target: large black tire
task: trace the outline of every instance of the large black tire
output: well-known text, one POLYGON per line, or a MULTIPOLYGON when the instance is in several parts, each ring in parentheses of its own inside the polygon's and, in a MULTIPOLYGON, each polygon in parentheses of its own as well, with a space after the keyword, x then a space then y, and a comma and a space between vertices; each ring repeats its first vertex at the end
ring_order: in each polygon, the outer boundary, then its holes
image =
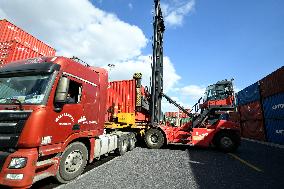
POLYGON ((218 134, 215 141, 218 149, 225 152, 232 152, 236 151, 238 147, 240 144, 240 137, 238 137, 238 135, 234 133, 224 132, 222 132, 218 134))
POLYGON ((165 138, 162 132, 158 129, 153 129, 153 128, 146 131, 145 137, 144 139, 146 144, 148 148, 154 149, 158 149, 162 147, 163 146, 165 142, 165 138))
POLYGON ((129 136, 129 143, 128 150, 131 151, 135 148, 136 144, 136 140, 135 136, 129 136))
POLYGON ((129 141, 127 136, 120 136, 118 140, 118 147, 116 151, 116 155, 117 154, 121 156, 125 154, 127 152, 129 144, 129 141))
POLYGON ((62 155, 60 162, 59 168, 56 175, 56 179, 61 183, 67 183, 72 180, 79 176, 83 171, 84 170, 87 163, 88 157, 88 151, 86 147, 83 143, 79 142, 74 142, 69 145, 65 150, 62 155))

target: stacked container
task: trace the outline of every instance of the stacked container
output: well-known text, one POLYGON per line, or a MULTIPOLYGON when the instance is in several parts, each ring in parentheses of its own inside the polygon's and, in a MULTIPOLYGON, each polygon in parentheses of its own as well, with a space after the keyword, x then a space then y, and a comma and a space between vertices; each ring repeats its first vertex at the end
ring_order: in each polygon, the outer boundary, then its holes
POLYGON ((238 113, 239 111, 242 136, 246 138, 249 138, 263 141, 266 140, 269 142, 280 144, 284 144, 284 67, 282 67, 277 70, 262 79, 258 82, 248 87, 237 93, 238 113))
POLYGON ((263 141, 265 141, 265 132, 263 114, 259 86, 259 82, 257 82, 253 84, 238 92, 237 96, 238 106, 238 110, 240 114, 240 119, 241 131, 242 137, 258 140, 263 141))
POLYGON ((55 54, 55 49, 49 46, 23 30, 8 21, 4 19, 5 20, 0 20, 0 64, 4 64, 8 63, 12 61, 41 56, 54 56, 55 54))
POLYGON ((266 131, 267 139, 270 142, 281 144, 284 144, 284 67, 281 67, 281 68, 272 73, 261 80, 260 83, 261 95, 263 99, 263 107, 265 122, 266 131))

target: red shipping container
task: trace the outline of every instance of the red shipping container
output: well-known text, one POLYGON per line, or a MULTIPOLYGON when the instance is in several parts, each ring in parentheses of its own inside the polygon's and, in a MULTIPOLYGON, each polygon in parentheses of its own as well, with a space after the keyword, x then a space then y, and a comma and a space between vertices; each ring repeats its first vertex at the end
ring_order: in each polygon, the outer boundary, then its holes
POLYGON ((42 55, 19 43, 15 41, 12 41, 8 42, 4 42, 0 43, 0 65, 2 64, 6 64, 15 61, 25 59, 38 57, 42 55))
POLYGON ((262 141, 266 141, 264 127, 263 120, 250 120, 246 121, 242 121, 241 124, 241 135, 242 137, 257 140, 262 141))
POLYGON ((274 95, 279 93, 284 92, 284 66, 273 72, 267 76, 260 80, 260 88, 261 96, 264 98, 274 95))
MULTIPOLYGON (((109 82, 108 94, 107 103, 107 108, 108 112, 110 112, 111 108, 114 113, 114 114, 119 113, 135 113, 135 117, 137 121, 145 121, 149 118, 144 114, 140 112, 136 112, 136 81, 137 80, 133 79, 132 80, 128 80, 116 81, 109 82)), ((143 97, 145 93, 144 91, 144 87, 141 88, 142 95, 143 97)))
MULTIPOLYGON (((188 115, 182 111, 180 109, 179 114, 180 114, 179 117, 182 118, 188 118, 188 115)), ((190 112, 190 109, 184 109, 189 112, 190 112)))
POLYGON ((0 20, 0 42, 14 41, 12 40, 14 40, 23 45, 44 56, 55 56, 55 49, 44 43, 15 25, 4 19, 5 20, 0 20))
POLYGON ((242 121, 251 120, 262 120, 263 118, 263 114, 261 104, 259 101, 257 101, 244 105, 238 107, 238 111, 240 112, 240 117, 242 121))
POLYGON ((238 112, 229 112, 229 120, 237 123, 240 123, 240 113, 238 112))

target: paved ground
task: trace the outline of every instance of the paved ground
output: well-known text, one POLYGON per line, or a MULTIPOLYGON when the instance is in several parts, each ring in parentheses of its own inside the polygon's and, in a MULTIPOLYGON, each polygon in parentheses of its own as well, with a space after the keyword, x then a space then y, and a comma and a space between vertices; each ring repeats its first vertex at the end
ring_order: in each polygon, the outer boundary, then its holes
MULTIPOLYGON (((243 141, 243 143, 236 153, 232 154, 223 153, 210 149, 192 148, 172 146, 166 149, 153 150, 144 148, 137 148, 121 157, 109 158, 107 162, 92 169, 74 181, 68 184, 59 186, 58 189, 103 188, 261 188, 283 188, 284 184, 284 149, 264 145, 248 141, 243 141)), ((35 187, 45 185, 46 181, 40 181, 35 187)), ((52 188, 57 185, 48 184, 43 188, 52 188)))

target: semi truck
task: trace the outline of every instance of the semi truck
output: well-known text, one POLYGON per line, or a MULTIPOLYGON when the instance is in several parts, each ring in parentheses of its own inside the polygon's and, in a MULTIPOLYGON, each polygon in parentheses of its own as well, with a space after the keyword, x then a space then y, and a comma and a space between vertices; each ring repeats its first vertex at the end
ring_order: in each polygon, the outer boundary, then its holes
POLYGON ((75 178, 82 173, 86 164, 98 159, 103 155, 112 152, 122 155, 128 150, 132 150, 135 146, 135 135, 131 132, 113 131, 106 134, 104 129, 108 82, 108 74, 106 70, 101 68, 87 66, 65 57, 41 57, 8 64, 0 68, 0 171, 0 184, 14 188, 27 188, 37 181, 50 176, 55 176, 59 182, 65 183, 75 178))

